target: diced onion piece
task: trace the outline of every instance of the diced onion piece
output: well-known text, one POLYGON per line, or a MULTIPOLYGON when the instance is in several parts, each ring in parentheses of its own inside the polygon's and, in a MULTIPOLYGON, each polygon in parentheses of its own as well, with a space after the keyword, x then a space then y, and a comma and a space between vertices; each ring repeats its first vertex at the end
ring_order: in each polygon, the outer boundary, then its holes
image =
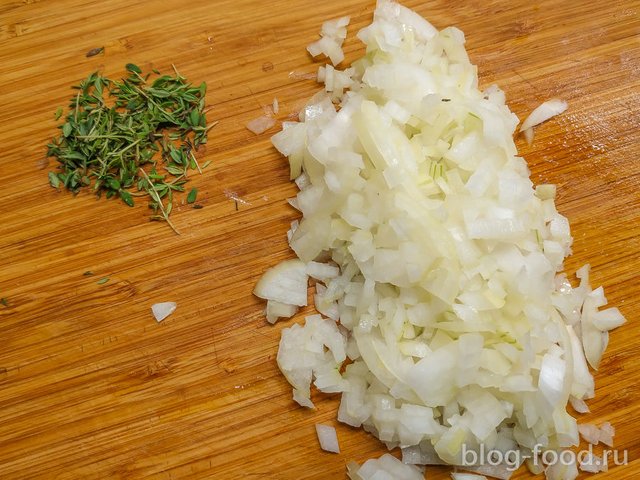
POLYGON ((321 448, 326 451, 334 453, 340 453, 340 450, 336 431, 334 427, 329 425, 319 424, 315 425, 317 435, 321 448))
POLYGON ((304 172, 294 180, 297 186, 301 191, 311 185, 311 183, 309 177, 304 172))
POLYGON ((558 456, 558 461, 546 467, 545 472, 545 476, 547 480, 575 480, 579 474, 576 462, 576 456, 572 454, 563 456, 563 452, 557 452, 558 456))
POLYGON ((266 318, 268 322, 273 324, 280 318, 289 318, 293 316, 298 310, 298 306, 294 305, 287 304, 272 300, 268 300, 266 308, 266 318))
POLYGON ((487 477, 483 475, 474 474, 466 473, 451 473, 451 476, 453 480, 487 480, 487 477))
POLYGON ((528 470, 534 475, 538 475, 544 472, 544 466, 540 458, 527 458, 525 461, 528 470))
POLYGON ((277 98, 275 96, 272 103, 272 109, 273 113, 277 115, 279 112, 279 103, 277 98))
POLYGON ((160 303, 153 304, 151 308, 153 315, 157 322, 161 322, 175 311, 178 305, 174 302, 162 302, 160 303))
MULTIPOLYGON (((517 468, 519 468, 521 464, 515 465, 511 463, 506 463, 505 462, 495 465, 488 463, 484 465, 478 465, 474 466, 466 465, 462 469, 472 472, 477 475, 482 475, 501 480, 509 480, 517 468)), ((521 463, 523 459, 519 459, 521 463)))
POLYGON ((303 306, 307 306, 307 290, 308 278, 305 264, 301 261, 297 259, 293 259, 284 261, 266 271, 256 285, 253 292, 257 297, 290 305, 303 306))
POLYGON ((568 333, 571 346, 571 352, 573 363, 573 383, 571 387, 571 394, 579 398, 592 398, 594 395, 594 389, 595 387, 593 377, 589 371, 586 359, 583 352, 582 346, 579 339, 571 325, 567 325, 566 328, 568 333))
POLYGON ((338 267, 334 265, 326 264, 312 261, 306 264, 306 273, 311 277, 324 282, 325 281, 339 276, 340 271, 338 267))
POLYGON ((535 109, 530 114, 521 125, 520 130, 521 132, 525 131, 542 123, 553 117, 562 113, 566 110, 568 106, 567 102, 557 99, 553 99, 544 102, 535 109))
POLYGON ((593 314, 593 323, 595 327, 602 331, 607 331, 612 330, 626 323, 626 320, 617 307, 613 307, 607 309, 598 311, 593 314))
POLYGON ((600 427, 600 432, 599 441, 610 447, 613 447, 613 438, 615 435, 615 430, 613 426, 612 426, 610 422, 604 422, 600 427))
POLYGON ((597 473, 601 471, 605 471, 605 467, 602 458, 588 451, 581 454, 583 458, 580 461, 579 467, 581 471, 592 473, 597 473))
POLYGON ((552 184, 541 184, 536 186, 535 190, 536 196, 542 200, 551 200, 555 199, 557 190, 556 185, 552 184))
POLYGON ((524 135, 526 141, 528 145, 532 145, 534 138, 534 131, 533 127, 530 127, 522 131, 524 135))
POLYGON ((586 441, 591 444, 596 445, 600 442, 600 429, 596 425, 590 424, 579 424, 578 429, 581 437, 586 441))
POLYGON ((591 412, 588 406, 584 401, 584 400, 571 396, 570 398, 570 402, 575 411, 582 414, 591 412))
POLYGON ((351 480, 424 480, 424 474, 418 467, 411 465, 405 465, 395 457, 387 453, 376 459, 369 459, 359 468, 355 462, 350 462, 347 466, 347 471, 351 480))
POLYGON ((423 465, 447 465, 439 456, 431 444, 423 441, 419 444, 401 448, 402 454, 402 460, 404 464, 423 465))
POLYGON ((270 116, 264 115, 251 120, 246 124, 247 129, 248 129, 255 134, 258 135, 263 133, 272 127, 276 124, 276 120, 270 116))

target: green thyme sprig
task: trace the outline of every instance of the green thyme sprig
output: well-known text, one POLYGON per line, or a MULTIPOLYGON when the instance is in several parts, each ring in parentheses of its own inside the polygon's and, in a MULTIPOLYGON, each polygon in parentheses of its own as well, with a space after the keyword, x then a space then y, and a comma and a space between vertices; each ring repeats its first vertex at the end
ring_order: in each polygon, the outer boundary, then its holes
MULTIPOLYGON (((143 76, 140 68, 133 64, 127 64, 128 77, 120 81, 113 81, 95 72, 73 88, 78 91, 71 100, 65 120, 59 127, 62 134, 48 143, 48 156, 55 157, 60 164, 56 172, 49 172, 49 182, 54 189, 63 187, 75 193, 84 187, 90 187, 99 198, 103 193, 108 198, 118 196, 126 205, 133 206, 137 197, 148 197, 153 214, 150 219, 167 221, 174 231, 179 233, 169 219, 173 206, 173 192, 183 192, 190 170, 202 171, 194 153, 206 141, 208 132, 217 122, 207 127, 205 112, 206 83, 194 88, 174 67, 175 76, 163 75, 154 69, 155 79, 149 73, 143 76)), ((61 117, 62 111, 58 108, 56 119, 61 117)))

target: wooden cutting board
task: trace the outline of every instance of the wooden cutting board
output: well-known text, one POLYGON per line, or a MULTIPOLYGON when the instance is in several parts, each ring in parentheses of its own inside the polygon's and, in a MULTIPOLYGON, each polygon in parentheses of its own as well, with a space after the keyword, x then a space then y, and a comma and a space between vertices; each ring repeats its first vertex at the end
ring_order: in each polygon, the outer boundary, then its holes
MULTIPOLYGON (((261 313, 263 306, 250 292, 265 268, 291 256, 284 234, 297 213, 284 201, 295 193, 286 164, 268 141, 278 126, 257 137, 244 127, 277 97, 280 105, 279 121, 289 119, 319 87, 310 77, 317 69, 304 47, 317 38, 322 21, 344 15, 352 17, 345 49, 348 63, 364 52, 354 33, 370 22, 375 2, 361 0, 310 2, 295 0, 264 2, 241 0, 190 1, 1 0, 0 5, 0 206, 0 295, 8 305, 0 305, 0 479, 206 478, 211 479, 343 479, 346 463, 381 455, 386 449, 366 433, 336 423, 337 396, 314 396, 316 412, 297 407, 275 361, 280 330, 289 322, 268 326, 261 313), (172 62, 192 83, 208 82, 209 121, 219 120, 199 158, 212 164, 190 181, 200 192, 201 210, 177 205, 172 219, 182 234, 178 237, 164 224, 149 222, 145 205, 129 208, 117 201, 96 200, 89 194, 58 193, 47 184, 47 173, 55 164, 45 158, 45 145, 57 132, 52 113, 72 96, 71 86, 96 69, 118 78, 128 61, 169 72, 172 62), (342 450, 339 456, 319 451, 313 424, 336 424, 342 450), (150 305, 162 301, 176 301, 179 309, 160 325, 151 316, 150 305), (87 51, 104 46, 104 54, 86 58, 87 51)), ((617 428, 616 449, 628 451, 629 465, 614 468, 597 479, 635 479, 640 476, 638 326, 637 272, 640 268, 640 106, 640 3, 636 0, 587 1, 523 0, 413 0, 406 2, 440 28, 455 24, 466 33, 468 49, 484 87, 495 82, 505 89, 510 107, 522 119, 542 101, 556 96, 569 101, 569 111, 538 128, 532 147, 517 138, 520 151, 530 164, 534 183, 551 182, 559 184, 559 210, 570 218, 575 242, 567 271, 591 262, 594 287, 603 284, 611 304, 619 306, 630 322, 612 334, 610 346, 596 378, 597 396, 583 421, 611 421, 617 428)), ((448 479, 447 469, 429 469, 429 479, 448 479)), ((531 478, 521 471, 514 478, 531 478)))

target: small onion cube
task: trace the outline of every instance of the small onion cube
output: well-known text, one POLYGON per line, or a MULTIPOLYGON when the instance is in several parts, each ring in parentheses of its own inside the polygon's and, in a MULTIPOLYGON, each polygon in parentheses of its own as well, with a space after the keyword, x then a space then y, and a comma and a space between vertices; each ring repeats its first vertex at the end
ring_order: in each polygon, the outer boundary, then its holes
POLYGON ((609 447, 613 447, 613 436, 615 436, 615 430, 613 426, 608 422, 604 422, 600 427, 600 441, 609 447))
POLYGON ((178 305, 174 302, 162 302, 160 303, 153 304, 151 308, 153 315, 157 322, 161 322, 175 311, 178 305))
POLYGON ((321 281, 326 281, 326 280, 338 277, 340 271, 338 267, 334 265, 326 264, 312 261, 306 264, 306 273, 311 277, 321 281))
POLYGON ((326 451, 334 453, 340 453, 340 450, 336 431, 334 427, 329 425, 319 424, 315 425, 317 435, 321 448, 326 451))
POLYGON ((268 300, 266 308, 266 317, 268 322, 273 324, 280 318, 289 318, 293 316, 298 310, 298 306, 283 303, 272 300, 268 300))
POLYGON ((582 414, 591 412, 588 406, 584 401, 585 400, 581 399, 571 396, 570 398, 570 402, 575 411, 582 414))
POLYGON ((532 145, 534 138, 534 131, 533 127, 530 127, 522 131, 524 135, 526 141, 528 145, 532 145))
POLYGON ((253 292, 257 296, 267 300, 271 300, 285 304, 299 306, 307 306, 307 286, 308 278, 305 265, 301 260, 294 259, 284 261, 266 271, 256 285, 253 292))
POLYGON ((424 473, 420 469, 413 465, 406 465, 390 454, 386 453, 377 459, 369 459, 363 465, 359 467, 351 461, 347 466, 348 474, 352 480, 424 480, 424 473))
POLYGON ((275 119, 266 115, 264 115, 251 120, 246 124, 247 129, 257 135, 263 133, 272 127, 277 123, 275 119))
POLYGON ((596 425, 590 424, 579 424, 578 429, 580 435, 584 440, 591 444, 596 445, 600 442, 600 429, 596 425))

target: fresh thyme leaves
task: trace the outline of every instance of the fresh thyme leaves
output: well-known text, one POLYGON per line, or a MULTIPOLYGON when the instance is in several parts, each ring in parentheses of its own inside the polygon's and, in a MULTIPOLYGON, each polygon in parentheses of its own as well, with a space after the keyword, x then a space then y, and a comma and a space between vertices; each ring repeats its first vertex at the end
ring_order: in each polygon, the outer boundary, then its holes
MULTIPOLYGON (((137 198, 146 196, 153 211, 152 220, 165 220, 177 234, 178 231, 169 219, 173 206, 174 193, 183 191, 190 170, 202 171, 195 154, 199 146, 207 142, 207 134, 212 125, 207 126, 204 108, 205 103, 206 83, 194 87, 174 68, 175 75, 160 74, 157 70, 145 75, 136 64, 126 64, 128 77, 120 81, 114 81, 94 72, 74 88, 78 92, 70 99, 69 111, 59 127, 62 133, 48 144, 48 156, 55 157, 60 164, 56 172, 49 172, 49 184, 56 189, 63 187, 77 194, 82 187, 90 187, 99 198, 103 193, 107 198, 118 197, 128 206, 133 206, 137 198)), ((56 118, 62 117, 60 109, 56 114, 56 118)))
POLYGON ((102 285, 108 282, 111 279, 108 277, 104 277, 95 282, 99 285, 102 285))
POLYGON ((4 307, 8 307, 9 305, 8 301, 5 297, 1 297, 3 298, 0 298, 0 305, 1 303, 4 307))

